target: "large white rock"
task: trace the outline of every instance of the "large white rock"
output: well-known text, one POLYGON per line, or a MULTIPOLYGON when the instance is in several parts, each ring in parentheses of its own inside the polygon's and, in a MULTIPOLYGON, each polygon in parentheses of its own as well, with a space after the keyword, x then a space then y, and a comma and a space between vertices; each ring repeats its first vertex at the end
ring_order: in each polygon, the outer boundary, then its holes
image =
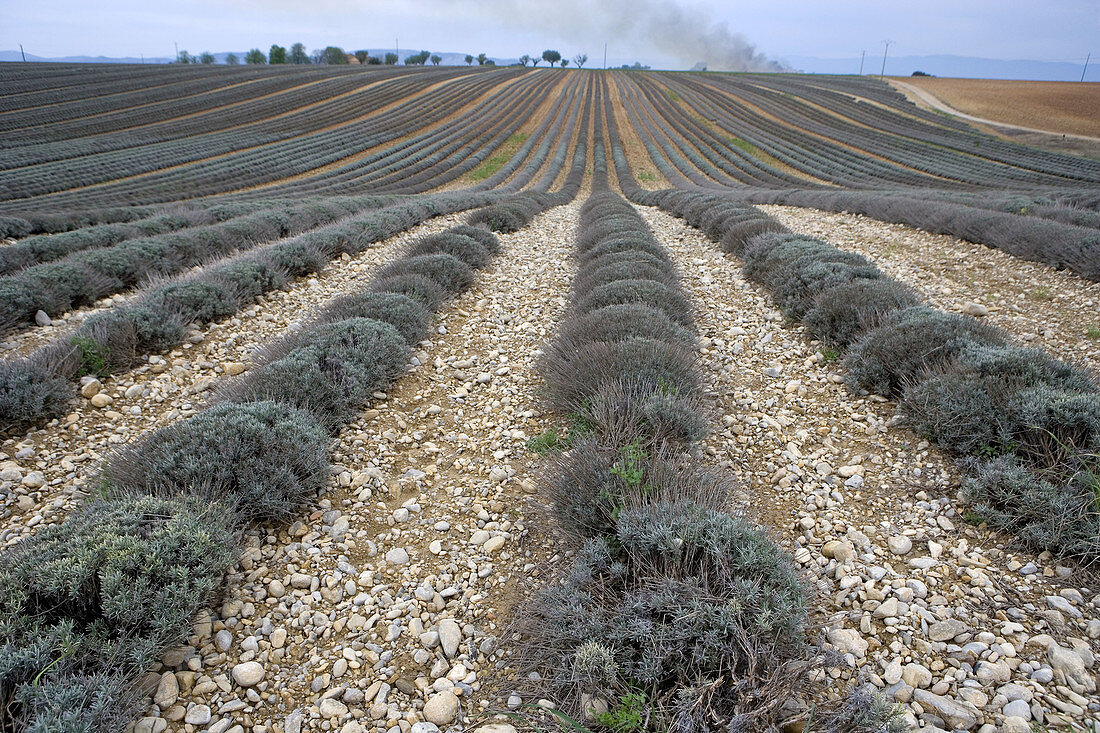
POLYGON ((242 687, 251 687, 262 681, 265 675, 265 671, 262 665, 256 662, 250 662, 239 663, 233 667, 231 673, 234 680, 242 687))

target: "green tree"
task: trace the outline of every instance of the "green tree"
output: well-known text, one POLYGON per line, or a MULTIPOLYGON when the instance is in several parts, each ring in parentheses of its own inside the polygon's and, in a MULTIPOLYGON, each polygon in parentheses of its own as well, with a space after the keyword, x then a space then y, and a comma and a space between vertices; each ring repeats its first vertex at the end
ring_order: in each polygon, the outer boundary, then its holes
POLYGON ((404 62, 406 66, 417 65, 423 66, 426 63, 430 56, 430 52, 426 51, 422 51, 407 57, 404 62))
POLYGON ((530 56, 524 53, 518 60, 522 67, 526 67, 527 63, 532 60, 530 56))
POLYGON ((289 62, 293 64, 307 64, 311 63, 310 59, 302 43, 295 43, 291 48, 289 58, 289 62))
POLYGON ((397 53, 390 52, 385 54, 384 61, 386 65, 396 65, 398 58, 397 53))
POLYGON ((548 62, 553 67, 555 63, 562 59, 561 55, 557 50, 547 50, 543 51, 542 55, 542 59, 548 62))
POLYGON ((341 47, 327 46, 321 53, 321 63, 328 65, 347 65, 348 61, 346 52, 341 47))
POLYGON ((381 65, 383 62, 383 60, 377 56, 369 55, 366 60, 365 63, 369 65, 381 65))
POLYGON ((467 54, 464 59, 466 64, 468 65, 472 65, 474 58, 471 54, 467 54))
POLYGON ((579 54, 572 59, 578 68, 583 68, 583 66, 587 61, 589 57, 585 54, 579 54))
POLYGON ((435 66, 439 66, 443 60, 442 57, 434 53, 430 58, 431 63, 435 66))
POLYGON ((209 51, 205 51, 200 55, 199 60, 201 64, 214 64, 216 60, 214 56, 209 51))
POLYGON ((477 60, 479 65, 485 65, 488 60, 488 56, 484 53, 478 53, 477 60))
POLYGON ((266 56, 258 49, 254 48, 247 52, 245 56, 245 64, 266 64, 267 62, 266 56))
POLYGON ((224 62, 228 65, 238 65, 240 62, 239 57, 233 53, 228 53, 224 62))
POLYGON ((354 56, 358 59, 361 64, 366 64, 370 56, 368 50, 358 50, 354 52, 354 56))
POLYGON ((189 64, 194 62, 194 59, 188 51, 182 49, 178 54, 176 63, 181 64, 189 64))
POLYGON ((562 68, 564 68, 569 64, 569 60, 565 58, 563 58, 560 63, 562 68))
POLYGON ((287 49, 274 43, 270 48, 268 56, 268 64, 287 64, 287 49))

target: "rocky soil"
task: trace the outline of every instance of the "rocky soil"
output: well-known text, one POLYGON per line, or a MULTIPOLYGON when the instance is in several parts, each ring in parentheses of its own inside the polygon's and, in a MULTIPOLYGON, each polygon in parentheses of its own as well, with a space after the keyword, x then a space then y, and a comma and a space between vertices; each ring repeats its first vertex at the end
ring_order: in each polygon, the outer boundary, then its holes
POLYGON ((1065 360, 1080 362, 1100 373, 1100 282, 1088 281, 1072 273, 1014 257, 1000 250, 960 240, 948 235, 934 235, 899 224, 885 223, 856 214, 834 213, 787 206, 760 206, 791 230, 821 238, 841 249, 864 254, 889 275, 914 287, 933 305, 943 310, 970 313, 1012 333, 1022 344, 1045 349, 1065 360))
MULTIPOLYGON (((501 237, 504 251, 468 292, 444 308, 431 339, 420 344, 406 376, 341 433, 333 448, 334 471, 327 491, 292 525, 250 531, 240 563, 227 578, 227 600, 198 619, 188 644, 170 652, 148 680, 152 699, 135 732, 296 733, 307 731, 414 733, 476 727, 494 712, 524 704, 509 669, 511 609, 557 573, 559 546, 535 487, 541 459, 524 446, 555 421, 541 412, 533 360, 551 335, 568 295, 573 239, 582 198, 546 213, 523 231, 501 237)), ((707 459, 739 476, 741 506, 787 547, 817 592, 815 623, 843 660, 811 685, 807 703, 842 694, 853 684, 870 684, 900 703, 911 728, 1012 733, 1036 730, 1089 730, 1100 723, 1095 657, 1100 650, 1100 604, 1094 577, 967 522, 952 461, 898 423, 893 402, 848 393, 840 372, 797 327, 787 327, 762 290, 740 278, 740 264, 679 220, 642 206, 645 218, 681 268, 685 290, 694 299, 716 433, 702 445, 707 459)), ((301 322, 309 309, 357 288, 408 239, 456 224, 460 216, 438 218, 258 303, 239 317, 193 334, 192 342, 129 373, 87 385, 79 406, 63 421, 0 446, 1 542, 9 545, 48 522, 60 521, 82 496, 104 452, 196 410, 216 380, 247 369, 252 350, 301 322)), ((1100 303, 1097 285, 967 243, 852 216, 767 206, 788 226, 866 255, 947 310, 983 305, 990 321, 1066 357, 1096 365, 1096 342, 1084 335, 1084 303, 1100 303)))
MULTIPOLYGON (((0 546, 11 544, 44 523, 59 522, 82 497, 103 456, 114 447, 195 412, 219 379, 244 371, 253 352, 302 320, 307 312, 344 293, 358 291, 380 265, 397 257, 402 246, 416 237, 444 230, 463 221, 464 213, 435 218, 352 257, 336 260, 316 276, 295 282, 289 290, 271 292, 233 318, 191 332, 188 342, 166 354, 149 356, 147 365, 100 380, 87 377, 81 388, 82 398, 66 417, 16 440, 10 439, 0 444, 0 546)), ((49 326, 36 328, 10 340, 8 344, 33 340, 42 343, 91 314, 112 307, 110 298, 93 308, 82 309, 49 326)))
MULTIPOLYGON (((697 305, 704 366, 712 376, 713 408, 726 428, 706 441, 706 453, 741 476, 745 510, 769 526, 819 588, 822 635, 844 655, 844 665, 830 669, 817 694, 832 697, 850 684, 868 682, 903 705, 909 728, 1014 733, 1045 725, 1052 730, 1090 730, 1100 723, 1095 661, 1100 633, 1100 600, 1093 577, 1044 555, 1033 556, 1015 546, 1010 538, 966 523, 966 507, 955 498, 959 477, 950 460, 897 422, 894 402, 849 394, 837 364, 828 362, 799 327, 786 327, 763 290, 740 277, 740 261, 723 255, 697 231, 655 209, 641 209, 660 240, 671 249, 697 305)), ((862 219, 856 223, 819 212, 800 212, 783 223, 849 250, 855 229, 863 243, 874 240, 870 230, 888 226, 862 219)), ((944 239, 908 230, 894 233, 922 246, 923 262, 954 255, 938 247, 944 239)), ((995 287, 976 278, 975 288, 952 287, 949 302, 974 301, 995 287)), ((1023 265, 1037 282, 1052 282, 1064 276, 1036 265, 1023 265)), ((899 268, 900 256, 882 264, 899 268)))
POLYGON ((565 303, 571 272, 571 252, 581 200, 542 215, 523 232, 500 237, 504 250, 471 290, 444 308, 431 339, 421 343, 407 375, 341 434, 334 449, 335 472, 325 495, 293 527, 251 532, 239 568, 229 576, 229 600, 199 620, 189 645, 166 656, 147 715, 136 724, 135 731, 313 731, 421 733, 486 717, 486 712, 521 705, 502 671, 504 657, 496 651, 511 607, 552 574, 559 559, 544 528, 550 523, 533 496, 539 458, 524 446, 549 425, 540 410, 532 365, 565 303))

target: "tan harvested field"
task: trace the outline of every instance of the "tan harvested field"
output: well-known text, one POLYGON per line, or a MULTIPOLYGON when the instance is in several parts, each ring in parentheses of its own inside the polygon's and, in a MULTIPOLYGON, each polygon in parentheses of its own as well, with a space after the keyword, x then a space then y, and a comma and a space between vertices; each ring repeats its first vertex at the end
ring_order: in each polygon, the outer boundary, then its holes
POLYGON ((1100 137, 1100 83, 1091 83, 942 78, 930 77, 907 77, 900 80, 929 92, 952 107, 967 114, 1009 124, 1055 132, 1100 137))

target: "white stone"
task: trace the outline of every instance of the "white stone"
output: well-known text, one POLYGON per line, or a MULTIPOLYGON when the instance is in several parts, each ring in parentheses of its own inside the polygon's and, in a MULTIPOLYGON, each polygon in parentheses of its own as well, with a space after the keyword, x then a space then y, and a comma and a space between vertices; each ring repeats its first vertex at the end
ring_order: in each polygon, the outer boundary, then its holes
POLYGON ((445 619, 439 623, 438 630, 438 640, 447 658, 454 658, 461 643, 463 637, 461 628, 458 623, 451 619, 445 619))
POLYGON ((250 661, 238 664, 233 667, 231 673, 234 680, 239 685, 243 687, 251 687, 262 681, 265 675, 265 671, 262 665, 257 662, 250 661))
POLYGON ((438 726, 449 725, 456 717, 460 708, 460 701, 450 690, 436 693, 425 703, 423 711, 426 720, 438 726))
POLYGON ((402 565, 410 563, 410 558, 408 552, 403 548, 393 548, 386 553, 385 558, 387 563, 395 565, 402 565))

